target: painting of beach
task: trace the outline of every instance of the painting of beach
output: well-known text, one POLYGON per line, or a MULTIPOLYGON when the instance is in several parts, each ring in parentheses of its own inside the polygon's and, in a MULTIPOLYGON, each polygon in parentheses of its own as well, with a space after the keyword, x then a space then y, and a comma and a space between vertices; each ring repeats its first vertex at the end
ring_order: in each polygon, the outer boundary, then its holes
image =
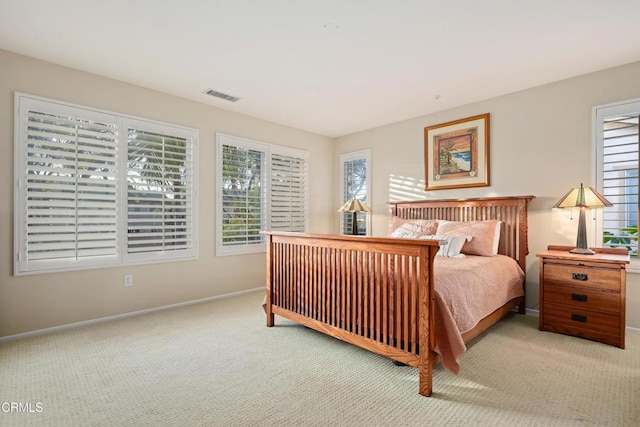
POLYGON ((425 127, 425 160, 426 190, 459 188, 485 186, 489 186, 489 113, 436 125, 425 127))
POLYGON ((438 153, 437 172, 441 179, 454 175, 458 178, 462 174, 468 174, 472 172, 473 145, 474 135, 472 135, 478 131, 472 128, 471 132, 458 136, 437 139, 437 149, 438 153))

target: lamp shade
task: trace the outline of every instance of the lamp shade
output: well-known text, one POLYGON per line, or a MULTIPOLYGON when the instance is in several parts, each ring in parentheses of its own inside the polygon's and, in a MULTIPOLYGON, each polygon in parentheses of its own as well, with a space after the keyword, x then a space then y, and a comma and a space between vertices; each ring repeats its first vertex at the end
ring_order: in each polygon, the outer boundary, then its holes
POLYGON ((357 199, 352 199, 347 201, 344 205, 339 208, 338 212, 371 212, 370 208, 362 201, 357 199))
POLYGON ((584 255, 593 255, 595 252, 588 248, 585 214, 585 210, 589 208, 600 208, 608 206, 614 206, 604 196, 591 187, 584 188, 582 182, 579 188, 574 188, 564 195, 556 204, 553 208, 571 208, 576 207, 580 208, 580 212, 577 237, 576 243, 576 247, 569 252, 584 255))
POLYGON ((604 196, 591 187, 584 188, 582 182, 579 188, 574 188, 564 195, 554 207, 555 208, 580 207, 593 208, 609 206, 613 206, 604 196))

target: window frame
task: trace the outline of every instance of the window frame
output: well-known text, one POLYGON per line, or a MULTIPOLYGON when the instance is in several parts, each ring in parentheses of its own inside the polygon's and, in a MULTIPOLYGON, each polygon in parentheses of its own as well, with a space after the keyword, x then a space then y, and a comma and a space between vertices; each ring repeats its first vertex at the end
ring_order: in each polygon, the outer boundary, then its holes
MULTIPOLYGON (((366 161, 366 202, 367 206, 371 207, 371 149, 366 149, 357 151, 340 154, 340 206, 346 202, 345 197, 345 163, 351 161, 363 159, 366 161)), ((364 214, 366 219, 365 218, 366 229, 365 236, 371 236, 371 225, 372 221, 371 216, 371 212, 364 214)), ((339 234, 344 235, 344 221, 345 213, 339 213, 339 234)))
MULTIPOLYGON (((198 155, 197 150, 197 130, 177 126, 169 124, 130 117, 127 117, 123 119, 124 130, 128 132, 129 128, 134 126, 139 127, 144 127, 144 130, 159 133, 170 131, 171 136, 188 139, 193 139, 191 150, 191 183, 192 187, 191 202, 191 215, 192 229, 191 234, 195 247, 195 257, 186 251, 136 252, 124 252, 123 255, 126 260, 125 265, 159 262, 197 258, 198 252, 197 244, 198 238, 197 214, 198 206, 198 194, 197 189, 198 185, 197 164, 198 155)), ((123 135, 124 142, 126 143, 127 152, 121 153, 127 162, 128 146, 127 136, 123 135)), ((127 205, 127 191, 122 192, 123 204, 127 205)), ((126 182, 128 169, 124 167, 122 173, 126 182)), ((125 232, 127 231, 127 225, 122 221, 125 232)), ((127 233, 123 236, 127 239, 127 233)))
POLYGON ((263 237, 259 243, 254 243, 231 246, 224 245, 222 229, 223 225, 223 190, 222 186, 223 178, 223 145, 232 145, 260 151, 265 155, 263 182, 261 186, 262 220, 262 230, 271 230, 271 186, 272 154, 294 157, 304 160, 305 165, 304 216, 304 232, 308 232, 309 226, 309 203, 310 155, 308 151, 272 144, 219 132, 216 132, 216 204, 215 225, 216 256, 225 256, 261 253, 266 251, 266 241, 263 237))
POLYGON ((198 130, 168 123, 128 115, 120 113, 19 92, 14 92, 14 180, 15 184, 13 205, 14 225, 13 232, 14 250, 13 275, 17 276, 92 269, 195 259, 199 258, 198 241, 197 188, 198 154, 198 130), (27 158, 28 148, 27 140, 26 113, 31 110, 51 114, 69 115, 80 120, 110 119, 115 126, 116 134, 115 178, 116 182, 116 251, 115 255, 80 258, 44 259, 31 261, 27 259, 27 228, 26 214, 27 204, 27 158), (128 254, 128 245, 127 150, 128 146, 127 127, 133 123, 143 126, 145 130, 159 130, 173 136, 185 136, 190 139, 191 149, 191 191, 192 207, 190 219, 192 230, 192 243, 188 249, 173 251, 160 251, 146 252, 142 254, 128 254))
MULTIPOLYGON (((232 145, 262 152, 265 157, 263 162, 264 170, 261 179, 267 181, 268 172, 267 163, 267 157, 268 145, 257 141, 216 132, 216 228, 215 232, 216 236, 216 255, 232 255, 258 253, 266 250, 264 239, 257 243, 229 246, 224 245, 222 232, 224 215, 223 189, 222 187, 224 166, 223 163, 223 145, 232 145)), ((261 228, 265 228, 267 217, 267 213, 264 209, 267 191, 266 187, 262 181, 261 184, 260 200, 262 207, 261 224, 261 228)))
MULTIPOLYGON (((593 154, 595 153, 594 171, 596 187, 599 192, 604 193, 604 119, 620 115, 640 114, 640 98, 627 100, 592 107, 593 154)), ((604 238, 604 209, 595 209, 595 215, 594 228, 596 239, 596 246, 602 246, 604 238)), ((640 259, 637 257, 632 257, 630 266, 627 271, 636 273, 640 273, 640 259)), ((640 140, 639 142, 639 151, 640 149, 640 140)))

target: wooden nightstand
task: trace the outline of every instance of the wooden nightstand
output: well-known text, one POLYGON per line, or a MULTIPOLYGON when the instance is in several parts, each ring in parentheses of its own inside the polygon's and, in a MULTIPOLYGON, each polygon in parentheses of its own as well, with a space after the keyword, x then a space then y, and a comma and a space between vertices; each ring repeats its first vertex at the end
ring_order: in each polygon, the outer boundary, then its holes
POLYGON ((625 348, 626 273, 626 265, 631 261, 627 251, 622 249, 607 249, 591 248, 598 253, 594 255, 577 255, 569 253, 570 246, 549 246, 548 250, 537 254, 540 259, 540 275, 539 330, 549 331, 586 338, 622 348, 625 348))

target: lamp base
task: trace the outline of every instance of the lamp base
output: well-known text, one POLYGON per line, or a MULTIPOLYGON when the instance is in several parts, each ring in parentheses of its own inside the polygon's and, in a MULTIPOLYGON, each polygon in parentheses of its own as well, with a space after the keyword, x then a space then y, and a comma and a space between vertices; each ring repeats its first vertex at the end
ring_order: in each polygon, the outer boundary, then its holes
POLYGON ((585 207, 580 207, 579 221, 577 239, 575 248, 569 251, 570 253, 584 255, 593 255, 596 253, 588 248, 586 228, 585 211, 585 207))
POLYGON ((352 212, 352 235, 358 235, 357 222, 357 212, 353 211, 355 212, 352 212))
POLYGON ((588 255, 593 255, 597 252, 595 252, 587 248, 579 248, 577 247, 573 249, 569 251, 569 252, 573 254, 588 255))

